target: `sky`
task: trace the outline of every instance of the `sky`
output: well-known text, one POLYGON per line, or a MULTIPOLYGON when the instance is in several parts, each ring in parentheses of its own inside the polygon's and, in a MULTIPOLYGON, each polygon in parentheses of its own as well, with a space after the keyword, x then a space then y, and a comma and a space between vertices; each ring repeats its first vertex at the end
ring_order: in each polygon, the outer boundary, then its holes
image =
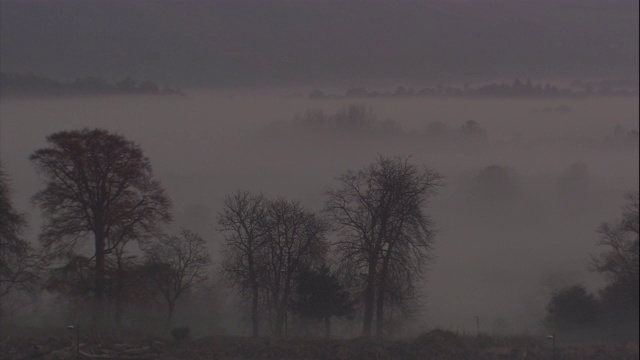
POLYGON ((265 85, 336 81, 341 82, 366 82, 402 79, 432 83, 493 81, 500 79, 526 78, 574 80, 578 78, 638 79, 638 3, 631 0, 543 1, 254 1, 86 1, 2 0, 0 31, 1 68, 3 72, 30 72, 61 80, 72 80, 78 77, 97 76, 118 81, 128 76, 182 87, 217 87, 231 85, 265 85))

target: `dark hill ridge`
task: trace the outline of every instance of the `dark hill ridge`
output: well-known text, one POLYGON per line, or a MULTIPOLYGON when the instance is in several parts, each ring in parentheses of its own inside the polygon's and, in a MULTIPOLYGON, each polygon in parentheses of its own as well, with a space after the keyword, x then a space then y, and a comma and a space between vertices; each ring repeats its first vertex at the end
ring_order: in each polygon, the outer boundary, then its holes
POLYGON ((634 0, 541 0, 497 1, 492 0, 354 1, 151 1, 5 0, 0 3, 0 65, 5 72, 33 72, 59 78, 75 78, 83 74, 93 74, 110 79, 127 77, 145 78, 182 86, 212 86, 238 84, 276 84, 324 81, 353 81, 384 79, 412 79, 436 82, 470 81, 475 82, 522 77, 575 79, 638 78, 638 2, 634 0))
POLYGON ((66 96, 81 96, 90 95, 94 96, 105 95, 129 95, 133 94, 144 95, 185 95, 179 90, 168 88, 161 88, 153 82, 147 81, 138 84, 135 80, 128 78, 112 84, 99 77, 90 77, 78 78, 72 82, 61 82, 32 74, 16 74, 0 73, 0 96, 7 96, 31 97, 66 96))
POLYGON ((319 89, 312 90, 309 94, 308 98, 328 98, 332 99, 344 97, 351 98, 376 97, 463 97, 486 98, 583 98, 589 96, 638 96, 638 86, 624 81, 615 82, 611 81, 587 82, 574 81, 569 87, 560 87, 548 83, 544 84, 538 83, 534 84, 528 79, 524 81, 517 79, 510 83, 493 83, 476 86, 457 87, 453 86, 444 86, 417 88, 407 88, 400 86, 393 91, 385 90, 381 91, 375 90, 369 90, 363 87, 348 88, 343 95, 327 93, 319 89))

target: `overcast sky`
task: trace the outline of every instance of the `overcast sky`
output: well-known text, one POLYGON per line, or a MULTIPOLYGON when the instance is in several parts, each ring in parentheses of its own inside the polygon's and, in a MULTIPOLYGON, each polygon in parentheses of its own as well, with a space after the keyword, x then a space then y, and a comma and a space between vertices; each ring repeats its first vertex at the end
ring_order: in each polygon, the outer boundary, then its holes
POLYGON ((638 2, 633 0, 540 1, 536 0, 492 1, 484 0, 428 1, 87 1, 2 0, 0 43, 2 72, 30 72, 63 80, 87 76, 101 76, 114 81, 131 75, 140 80, 152 80, 175 86, 218 86, 228 84, 273 84, 336 80, 342 82, 399 78, 427 82, 468 82, 531 77, 570 80, 590 78, 638 79, 638 2))

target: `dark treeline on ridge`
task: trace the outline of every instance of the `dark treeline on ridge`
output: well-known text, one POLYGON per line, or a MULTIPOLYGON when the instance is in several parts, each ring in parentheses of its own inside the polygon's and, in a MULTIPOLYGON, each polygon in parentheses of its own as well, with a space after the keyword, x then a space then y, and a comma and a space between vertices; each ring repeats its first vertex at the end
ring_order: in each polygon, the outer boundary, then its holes
POLYGON ((33 97, 72 96, 124 95, 185 95, 179 90, 166 87, 162 88, 150 81, 145 81, 138 83, 133 79, 128 77, 120 81, 113 83, 107 82, 104 78, 96 77, 88 77, 78 78, 73 81, 67 82, 62 82, 31 74, 0 73, 0 96, 33 97))
POLYGON ((543 85, 539 83, 533 84, 530 79, 523 80, 517 79, 510 84, 506 83, 494 83, 472 87, 470 86, 461 87, 446 86, 428 87, 417 89, 400 86, 393 91, 368 90, 363 87, 350 88, 342 95, 327 94, 318 88, 313 90, 307 95, 311 98, 325 98, 334 99, 344 97, 348 98, 369 97, 454 97, 489 98, 495 97, 500 98, 582 98, 589 96, 638 96, 638 85, 632 82, 624 81, 614 82, 610 81, 592 82, 575 81, 568 87, 563 88, 547 83, 543 85))
MULTIPOLYGON (((276 121, 261 129, 271 137, 288 136, 287 131, 309 132, 314 136, 337 134, 364 138, 368 137, 389 139, 394 137, 414 141, 427 148, 441 150, 455 148, 461 149, 471 147, 488 145, 491 137, 491 128, 487 128, 482 122, 473 119, 460 122, 460 126, 452 126, 441 121, 430 121, 421 129, 407 129, 398 120, 381 118, 372 108, 361 104, 356 103, 343 106, 333 112, 326 111, 318 108, 308 109, 304 113, 298 114, 288 121, 276 121)), ((636 149, 640 143, 640 137, 637 128, 627 128, 617 125, 593 138, 572 138, 568 136, 550 137, 539 139, 518 139, 522 144, 527 142, 549 144, 566 144, 571 143, 600 148, 621 148, 636 149)), ((560 115, 572 112, 571 108, 565 105, 530 110, 534 113, 555 113, 560 115)))
MULTIPOLYGON (((533 84, 530 79, 523 80, 517 79, 510 84, 506 83, 494 83, 476 86, 470 86, 460 87, 439 85, 435 87, 427 87, 416 89, 411 87, 399 86, 393 91, 380 90, 368 90, 364 87, 353 87, 346 90, 343 95, 328 93, 319 89, 314 89, 308 94, 308 98, 317 99, 363 98, 392 97, 457 97, 480 98, 584 98, 590 96, 638 96, 638 85, 629 81, 574 81, 567 87, 561 87, 547 83, 543 84, 539 83, 533 84)), ((111 83, 103 78, 91 76, 77 78, 73 81, 63 82, 29 73, 25 74, 9 73, 0 73, 0 95, 5 96, 40 97, 56 96, 115 95, 185 95, 181 90, 168 87, 161 88, 153 82, 149 81, 138 82, 130 77, 111 83)))

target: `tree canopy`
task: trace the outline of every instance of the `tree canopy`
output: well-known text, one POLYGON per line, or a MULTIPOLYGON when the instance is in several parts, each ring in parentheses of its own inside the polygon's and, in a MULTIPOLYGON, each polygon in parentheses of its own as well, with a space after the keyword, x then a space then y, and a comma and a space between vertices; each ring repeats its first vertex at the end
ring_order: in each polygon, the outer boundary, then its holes
POLYGON ((326 336, 330 337, 330 317, 353 317, 355 310, 355 301, 352 300, 349 293, 340 283, 335 274, 331 274, 329 267, 323 266, 318 271, 310 270, 305 270, 300 272, 297 291, 297 299, 293 304, 293 308, 300 316, 325 321, 326 331, 326 336))
POLYGON ((574 331, 581 327, 592 325, 598 320, 600 309, 599 303, 593 294, 590 294, 584 286, 580 285, 574 285, 555 292, 546 307, 547 315, 545 319, 547 326, 555 330, 569 330, 574 331))
POLYGON ((44 188, 33 197, 33 201, 41 207, 45 221, 40 239, 52 258, 64 258, 73 253, 80 243, 92 236, 94 245, 93 256, 95 263, 94 290, 95 297, 94 320, 101 320, 105 290, 105 257, 124 243, 133 239, 140 240, 157 229, 157 225, 171 221, 170 200, 158 181, 154 180, 150 162, 138 145, 118 134, 114 134, 102 129, 83 129, 54 133, 46 138, 48 146, 34 152, 29 158, 44 179, 44 188))
POLYGON ((608 276, 612 283, 625 288, 630 291, 635 291, 636 298, 638 291, 639 271, 640 263, 639 258, 640 252, 639 227, 638 192, 631 192, 626 195, 627 204, 624 207, 622 217, 612 222, 601 224, 597 231, 600 236, 599 245, 605 248, 605 251, 593 259, 593 263, 595 270, 608 276))
POLYGON ((27 223, 25 214, 19 212, 15 208, 11 199, 11 195, 10 180, 0 165, 0 297, 7 295, 11 290, 18 289, 25 290, 37 279, 37 261, 32 247, 28 241, 23 238, 23 231, 27 223))
POLYGON ((206 269, 211 262, 205 242, 200 235, 183 228, 180 236, 162 236, 157 243, 145 250, 148 263, 153 272, 152 277, 155 287, 167 303, 168 308, 167 323, 171 322, 178 299, 191 290, 203 284, 207 277, 206 269))
POLYGON ((424 209, 441 184, 441 176, 434 170, 412 164, 407 157, 390 158, 381 156, 372 164, 358 171, 349 171, 338 178, 339 187, 328 192, 326 211, 338 230, 340 238, 335 245, 343 265, 357 274, 365 274, 361 278, 364 297, 363 335, 370 336, 376 307, 376 331, 379 336, 384 330, 385 304, 401 305, 405 301, 414 296, 414 283, 423 273, 425 262, 431 258, 431 248, 433 237, 433 224, 424 209))

